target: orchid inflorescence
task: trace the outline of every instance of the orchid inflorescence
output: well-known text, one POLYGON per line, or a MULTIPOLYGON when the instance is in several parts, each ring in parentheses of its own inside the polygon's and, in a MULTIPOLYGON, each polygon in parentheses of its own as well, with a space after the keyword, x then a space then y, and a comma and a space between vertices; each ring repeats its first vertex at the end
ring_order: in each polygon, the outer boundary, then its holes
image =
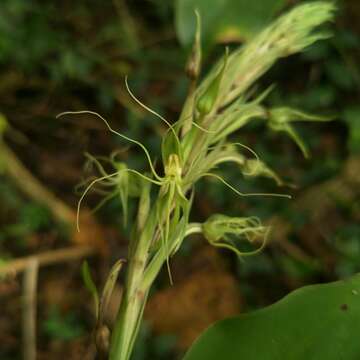
POLYGON ((155 167, 149 152, 143 144, 113 129, 107 120, 93 111, 66 112, 59 115, 74 114, 91 114, 101 119, 112 133, 141 148, 147 160, 149 169, 145 172, 129 168, 126 164, 117 160, 115 156, 108 160, 113 168, 113 172, 107 173, 100 159, 87 155, 89 162, 95 165, 100 175, 87 186, 78 204, 78 217, 84 196, 95 186, 112 189, 104 200, 118 196, 122 205, 125 223, 128 217, 128 197, 138 198, 137 215, 133 222, 128 258, 127 275, 123 297, 112 336, 110 348, 110 360, 128 360, 133 347, 150 287, 163 265, 167 264, 170 280, 171 276, 169 259, 180 247, 185 237, 195 233, 202 233, 212 246, 231 250, 239 256, 252 255, 263 249, 270 229, 255 217, 232 217, 216 214, 203 223, 189 223, 189 217, 195 192, 195 185, 200 179, 209 178, 217 180, 239 196, 274 196, 291 198, 286 194, 243 193, 216 172, 217 167, 226 162, 234 163, 245 177, 265 176, 274 179, 278 185, 286 185, 278 175, 264 163, 252 149, 242 143, 229 141, 229 137, 255 119, 262 119, 270 130, 285 132, 294 140, 306 157, 309 153, 305 145, 293 126, 293 121, 329 121, 328 117, 316 116, 286 107, 268 108, 262 104, 271 91, 271 87, 254 97, 251 87, 278 59, 301 51, 318 40, 327 37, 327 33, 318 31, 317 27, 333 17, 334 7, 331 3, 317 1, 312 3, 300 5, 278 19, 240 48, 231 53, 227 49, 224 55, 205 78, 198 84, 201 71, 200 17, 197 12, 197 31, 187 70, 191 82, 188 95, 178 121, 171 123, 140 101, 130 90, 127 79, 125 83, 130 96, 143 108, 159 118, 167 127, 161 146, 161 163, 155 167), (254 248, 248 252, 240 251, 235 239, 246 239, 254 248), (157 168, 162 168, 163 176, 156 172, 157 168))

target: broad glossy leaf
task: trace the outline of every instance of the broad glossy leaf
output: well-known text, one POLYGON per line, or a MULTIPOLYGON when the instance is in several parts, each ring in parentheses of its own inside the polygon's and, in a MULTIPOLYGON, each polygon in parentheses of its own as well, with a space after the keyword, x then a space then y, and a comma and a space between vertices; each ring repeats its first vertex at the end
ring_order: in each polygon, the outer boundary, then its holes
POLYGON ((200 336, 190 349, 183 360, 216 360, 220 359, 229 360, 286 360, 356 360, 360 359, 360 273, 350 279, 323 285, 314 285, 305 287, 295 291, 278 302, 262 310, 221 321, 212 326, 200 336))
POLYGON ((245 0, 176 0, 176 26, 178 37, 182 44, 189 45, 193 42, 196 24, 196 20, 194 12, 196 8, 200 13, 202 25, 202 33, 205 43, 216 41, 239 40, 245 40, 251 37, 264 27, 279 10, 286 4, 286 0, 257 0, 253 1, 245 0))

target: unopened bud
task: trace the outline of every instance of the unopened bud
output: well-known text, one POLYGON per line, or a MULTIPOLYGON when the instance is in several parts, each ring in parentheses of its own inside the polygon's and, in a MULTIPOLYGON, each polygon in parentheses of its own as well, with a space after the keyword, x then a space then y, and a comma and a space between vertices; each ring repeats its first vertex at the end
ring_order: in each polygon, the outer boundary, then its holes
POLYGON ((218 97, 222 78, 227 64, 228 50, 225 55, 223 64, 221 69, 217 75, 212 80, 207 88, 199 98, 197 102, 197 109, 201 115, 206 115, 212 111, 218 97))
POLYGON ((200 74, 201 68, 201 60, 202 56, 201 49, 201 21, 199 12, 196 9, 195 13, 196 17, 196 30, 194 42, 192 50, 188 61, 186 67, 186 73, 188 77, 192 80, 197 80, 200 74))

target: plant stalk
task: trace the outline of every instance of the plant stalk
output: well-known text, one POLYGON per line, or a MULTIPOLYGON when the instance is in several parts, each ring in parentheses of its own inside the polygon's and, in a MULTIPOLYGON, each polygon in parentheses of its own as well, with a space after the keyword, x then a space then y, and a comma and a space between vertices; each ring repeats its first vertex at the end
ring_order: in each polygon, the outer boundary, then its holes
POLYGON ((129 266, 126 279, 123 296, 116 320, 112 336, 109 360, 127 360, 129 359, 137 336, 148 294, 151 284, 144 290, 141 286, 146 266, 149 260, 150 247, 156 230, 156 211, 154 207, 146 221, 144 228, 140 235, 136 232, 134 236, 139 236, 139 240, 132 239, 136 244, 132 253, 129 257, 129 266))

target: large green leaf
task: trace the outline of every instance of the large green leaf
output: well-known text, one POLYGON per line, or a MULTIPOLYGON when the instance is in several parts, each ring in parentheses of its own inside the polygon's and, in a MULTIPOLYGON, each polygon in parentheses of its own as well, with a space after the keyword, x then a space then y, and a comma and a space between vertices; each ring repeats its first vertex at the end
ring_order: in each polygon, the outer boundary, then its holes
POLYGON ((184 360, 216 360, 221 359, 230 360, 360 360, 360 274, 350 279, 323 285, 308 286, 295 291, 280 301, 262 310, 221 321, 212 326, 200 336, 185 356, 184 360))
POLYGON ((194 12, 196 8, 200 12, 202 27, 202 36, 206 44, 216 41, 229 40, 246 40, 263 28, 271 19, 273 15, 283 7, 287 0, 190 0, 176 0, 176 28, 178 37, 182 44, 188 45, 193 42, 196 24, 196 20, 194 12))

